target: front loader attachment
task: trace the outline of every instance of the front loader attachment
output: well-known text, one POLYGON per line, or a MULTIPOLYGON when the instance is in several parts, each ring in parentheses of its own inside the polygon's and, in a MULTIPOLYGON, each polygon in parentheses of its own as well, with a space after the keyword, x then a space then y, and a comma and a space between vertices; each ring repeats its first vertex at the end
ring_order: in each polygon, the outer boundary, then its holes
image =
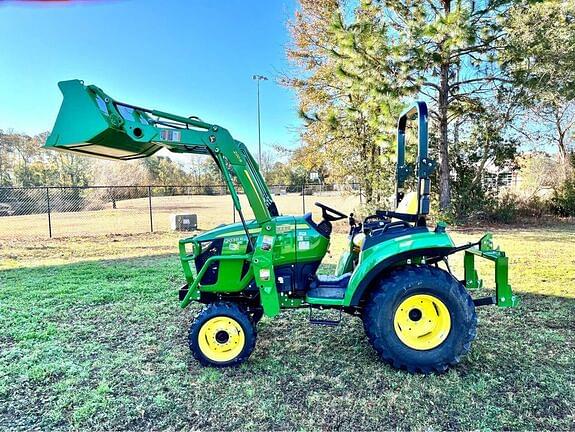
POLYGON ((230 191, 235 208, 243 219, 240 202, 235 189, 232 173, 242 186, 258 223, 268 222, 272 216, 278 216, 278 211, 270 192, 260 172, 257 164, 243 143, 233 138, 228 130, 215 124, 206 123, 195 116, 185 117, 153 109, 143 108, 114 100, 99 88, 93 85, 86 86, 81 80, 72 80, 59 83, 64 99, 54 127, 44 146, 45 148, 106 158, 127 160, 151 156, 163 147, 173 153, 185 153, 211 156, 219 168, 230 191))
POLYGON ((46 148, 108 158, 127 160, 150 156, 162 148, 161 144, 153 141, 155 132, 149 130, 150 118, 146 113, 133 107, 118 103, 107 96, 95 86, 85 86, 81 80, 61 81, 59 87, 64 97, 54 128, 45 145, 46 148))

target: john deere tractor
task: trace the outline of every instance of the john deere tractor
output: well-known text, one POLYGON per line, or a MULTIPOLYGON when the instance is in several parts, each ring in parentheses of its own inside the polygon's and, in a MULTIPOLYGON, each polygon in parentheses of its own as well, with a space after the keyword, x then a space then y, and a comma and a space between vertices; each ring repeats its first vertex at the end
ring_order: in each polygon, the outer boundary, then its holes
POLYGON ((417 102, 400 116, 397 129, 396 205, 394 211, 380 210, 360 221, 324 204, 315 203, 321 210, 321 220, 314 220, 311 215, 281 215, 257 164, 245 145, 234 138, 226 128, 197 119, 140 107, 117 101, 95 86, 72 80, 59 83, 64 99, 53 130, 44 147, 51 149, 120 160, 129 160, 150 156, 164 147, 172 152, 206 155, 212 158, 221 172, 241 222, 222 226, 179 241, 179 254, 186 282, 179 291, 180 306, 184 308, 193 302, 205 304, 204 309, 192 322, 189 332, 189 346, 193 355, 201 364, 219 367, 238 365, 248 359, 255 346, 257 325, 262 316, 275 317, 283 310, 309 308, 311 321, 318 324, 336 325, 340 319, 318 319, 319 309, 335 309, 336 318, 343 312, 361 318, 369 341, 382 360, 395 367, 421 373, 440 372, 457 363, 469 350, 476 333, 476 306, 494 304, 503 307, 513 307, 518 303, 508 282, 508 260, 504 252, 494 248, 489 233, 474 243, 456 246, 443 223, 428 227, 427 218, 430 208, 430 178, 436 164, 428 156, 428 114, 425 102, 417 102), (334 275, 317 274, 328 248, 334 222, 349 220, 349 247, 340 260, 334 275), (475 267, 475 256, 495 262, 495 296, 472 299, 468 291, 482 286, 475 267), (417 155, 413 164, 406 163, 406 127, 408 120, 417 120, 417 155), (464 252, 464 280, 458 280, 450 270, 448 258, 456 252, 464 252), (237 191, 243 191, 255 218, 246 221, 237 191), (416 185, 413 192, 407 192, 407 183, 416 185))

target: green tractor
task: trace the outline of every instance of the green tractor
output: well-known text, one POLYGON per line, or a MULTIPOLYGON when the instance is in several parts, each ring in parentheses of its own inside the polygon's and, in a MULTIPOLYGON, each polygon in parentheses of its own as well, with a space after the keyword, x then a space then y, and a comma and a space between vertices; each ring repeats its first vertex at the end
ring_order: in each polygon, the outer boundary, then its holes
POLYGON ((467 353, 476 334, 476 306, 492 304, 510 308, 518 303, 508 282, 508 262, 504 252, 493 248, 490 234, 486 234, 478 242, 456 246, 442 223, 430 228, 426 220, 430 207, 430 180, 435 164, 428 156, 428 114, 425 102, 418 102, 399 117, 397 132, 396 207, 395 211, 378 211, 359 222, 353 217, 320 203, 322 220, 313 220, 310 213, 295 216, 281 215, 254 159, 244 144, 234 139, 224 127, 202 121, 196 117, 184 117, 116 101, 97 87, 77 80, 59 82, 64 99, 53 130, 46 143, 46 148, 120 160, 148 157, 164 147, 172 152, 208 155, 215 161, 225 180, 241 222, 219 227, 179 241, 179 253, 186 282, 179 292, 180 306, 184 308, 194 301, 206 305, 192 323, 189 332, 189 346, 193 355, 201 364, 219 367, 239 365, 249 357, 255 347, 257 322, 264 316, 275 317, 282 310, 309 308, 311 322, 336 326, 338 319, 317 319, 317 309, 332 309, 360 317, 369 340, 381 359, 394 367, 422 373, 443 372, 467 353), (341 258, 333 276, 318 275, 318 269, 328 249, 333 223, 347 218, 349 222, 349 247, 341 258), (482 285, 475 268, 474 257, 487 258, 495 263, 495 296, 472 299, 468 291, 482 285), (418 121, 418 146, 415 164, 406 163, 406 124, 413 119, 418 121), (460 281, 449 271, 448 256, 464 250, 464 280, 460 281), (246 221, 238 196, 239 186, 246 196, 255 218, 246 221), (406 192, 407 179, 416 185, 415 192, 406 192))

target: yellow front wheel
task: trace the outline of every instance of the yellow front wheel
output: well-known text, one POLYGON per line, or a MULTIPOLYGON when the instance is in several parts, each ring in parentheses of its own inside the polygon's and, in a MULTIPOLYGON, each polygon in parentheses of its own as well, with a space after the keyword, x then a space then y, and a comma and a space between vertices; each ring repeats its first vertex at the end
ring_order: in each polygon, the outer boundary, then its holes
POLYGON ((189 335, 189 345, 194 357, 204 365, 209 365, 218 367, 238 365, 248 358, 255 346, 256 332, 255 328, 247 313, 236 305, 231 303, 215 303, 209 305, 205 310, 201 312, 191 325, 189 335))

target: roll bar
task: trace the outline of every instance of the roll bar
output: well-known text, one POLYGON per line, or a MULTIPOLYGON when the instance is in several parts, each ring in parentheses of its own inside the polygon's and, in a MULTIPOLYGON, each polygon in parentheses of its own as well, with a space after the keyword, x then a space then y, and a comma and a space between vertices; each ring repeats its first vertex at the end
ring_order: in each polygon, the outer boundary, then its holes
POLYGON ((428 157, 428 113, 427 104, 423 101, 418 101, 402 113, 398 120, 397 133, 397 154, 396 177, 396 188, 395 193, 396 207, 405 195, 404 188, 405 181, 415 174, 417 174, 417 191, 418 203, 417 216, 424 216, 430 213, 430 177, 435 168, 436 163, 428 157), (418 119, 418 152, 415 171, 405 163, 406 133, 407 120, 418 119))

